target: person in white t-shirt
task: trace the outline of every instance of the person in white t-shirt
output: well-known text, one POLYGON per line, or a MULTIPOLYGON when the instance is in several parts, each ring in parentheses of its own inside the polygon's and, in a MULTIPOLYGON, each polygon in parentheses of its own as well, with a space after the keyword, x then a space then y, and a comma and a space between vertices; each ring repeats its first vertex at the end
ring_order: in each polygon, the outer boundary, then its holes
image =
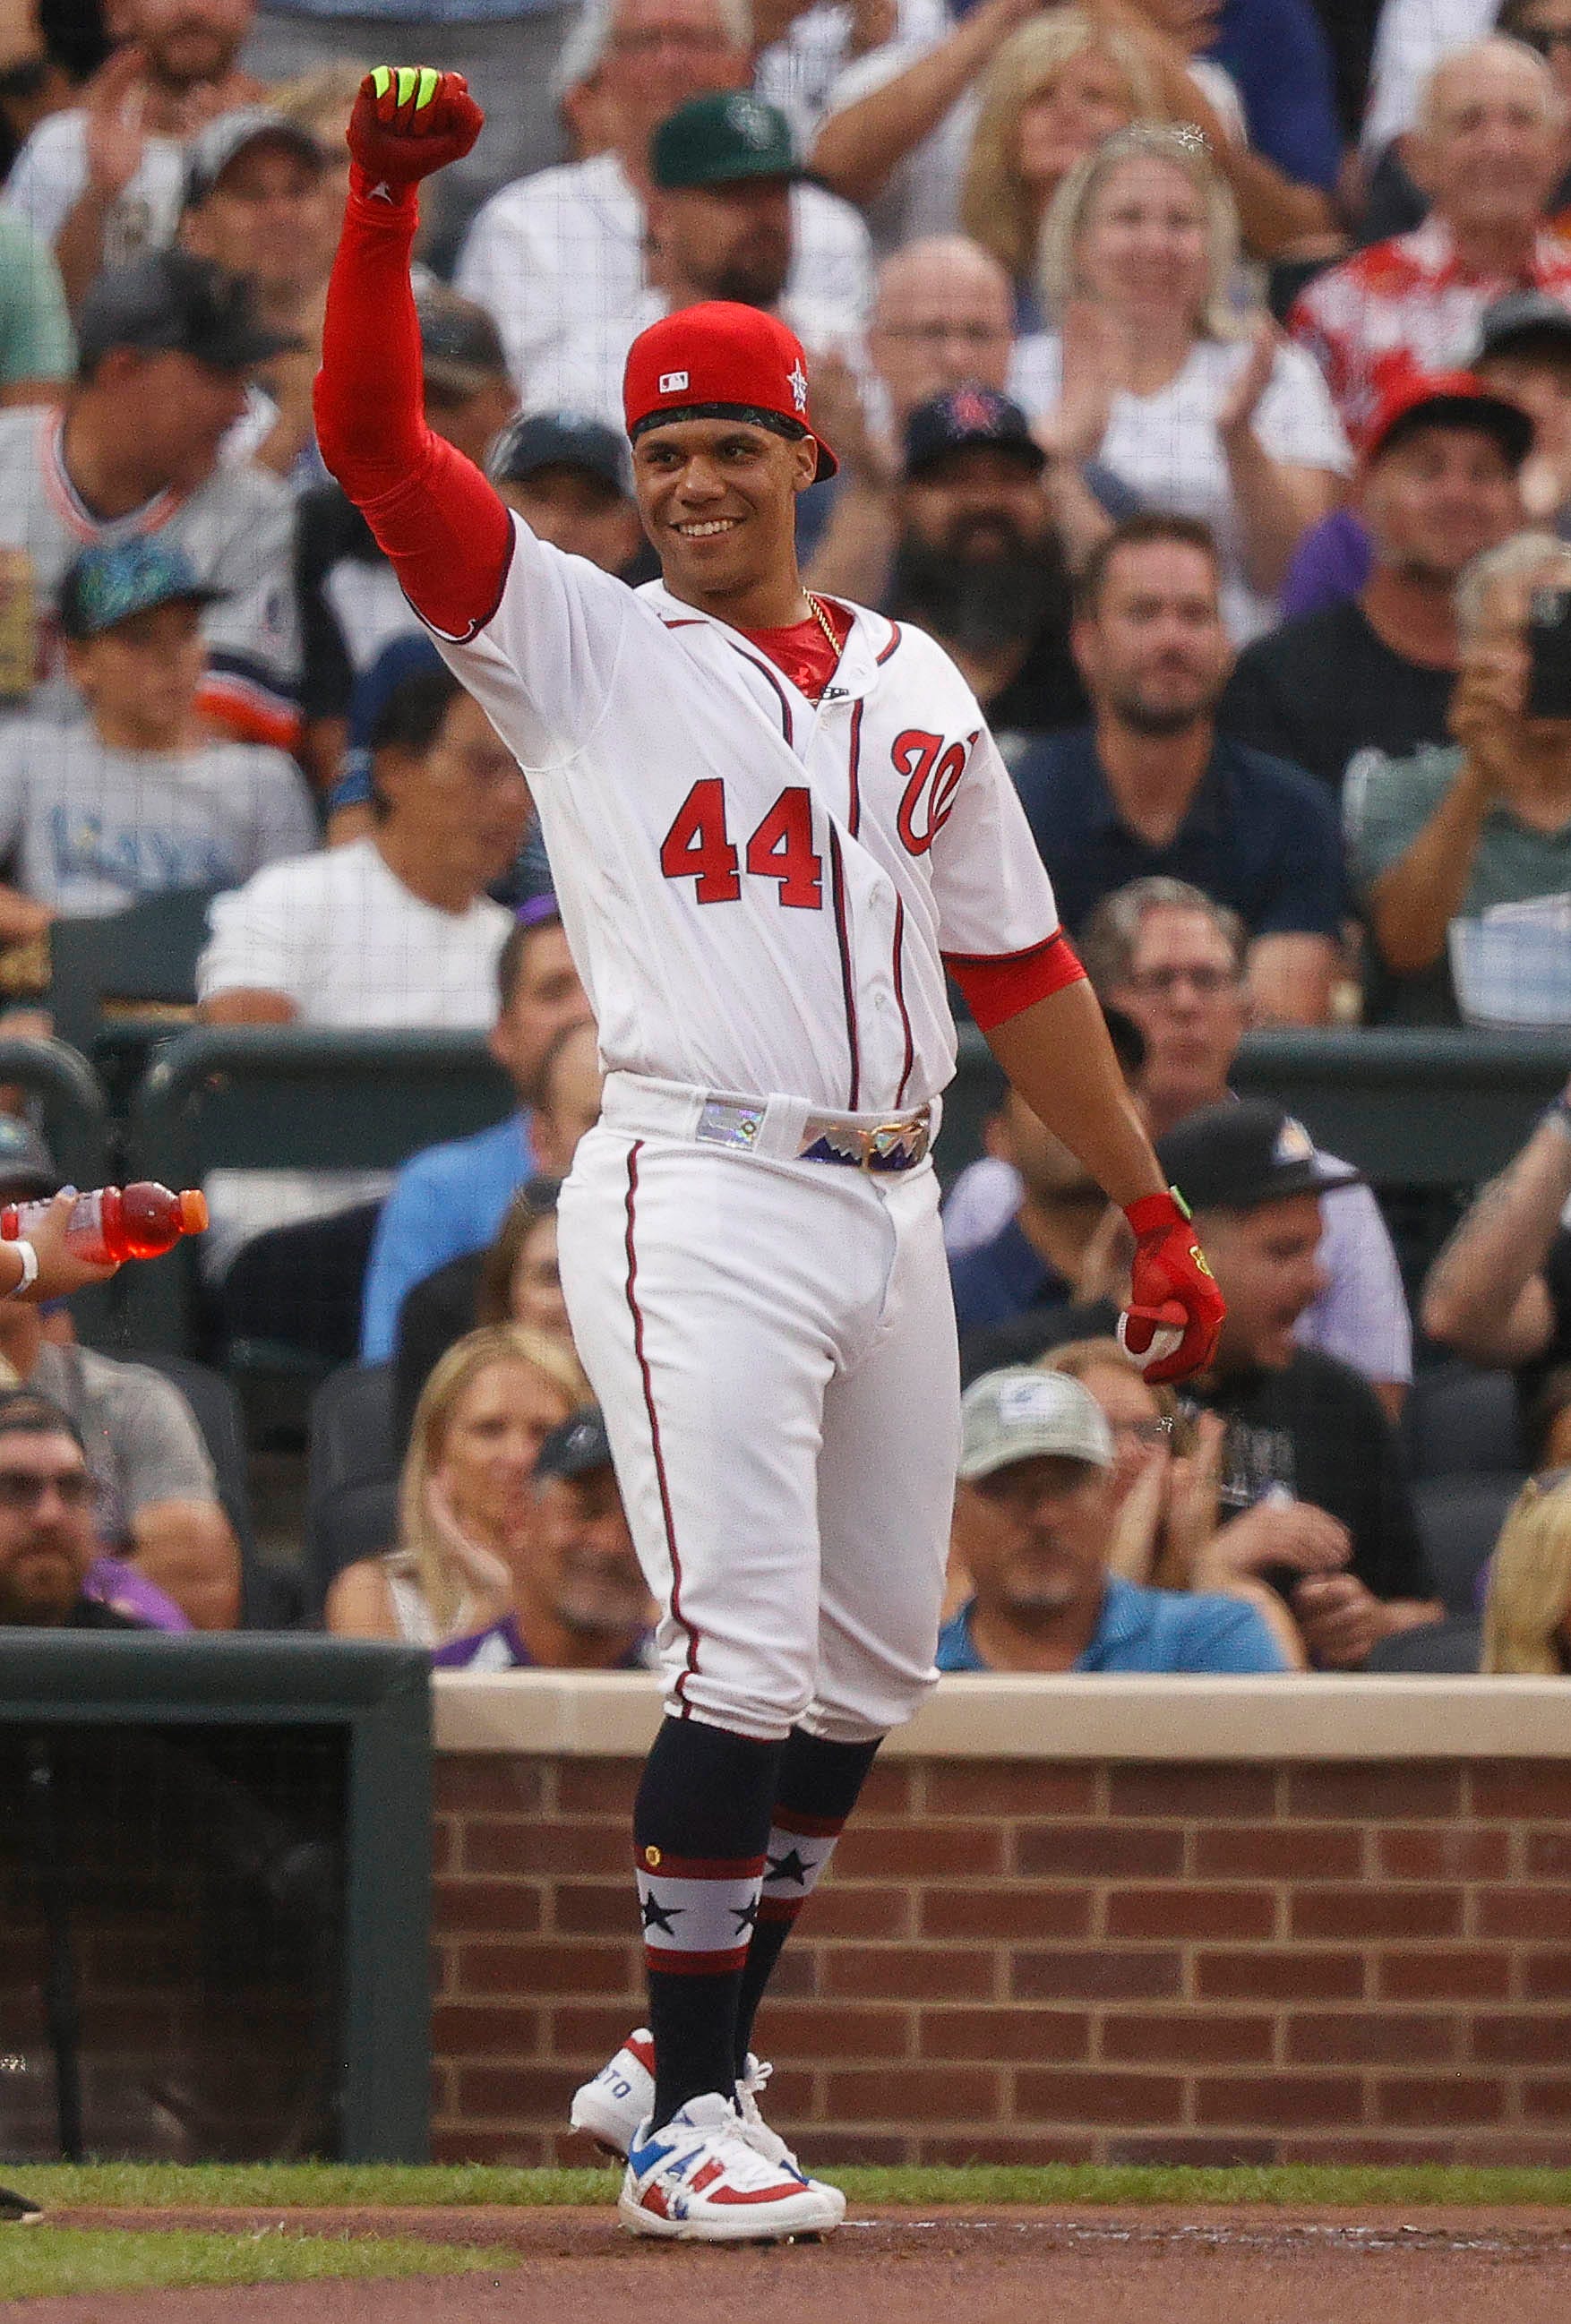
POLYGON ((261 84, 236 69, 235 60, 250 26, 253 0, 118 0, 112 26, 122 44, 86 90, 82 105, 46 115, 27 141, 9 178, 6 192, 55 251, 72 305, 78 303, 102 266, 125 266, 173 241, 180 212, 185 142, 219 114, 258 101, 261 84))
POLYGON ((313 846, 318 832, 309 793, 291 759, 275 748, 217 741, 199 723, 196 705, 206 661, 201 612, 219 593, 202 586, 184 556, 158 540, 135 537, 85 551, 67 571, 60 587, 60 615, 69 675, 88 706, 88 718, 68 726, 30 718, 0 727, 0 855, 10 862, 14 885, 0 885, 0 938, 13 942, 36 936, 55 918, 100 917, 170 889, 237 886, 267 863, 313 846))
MULTIPOLYGON (((494 1015, 497 960, 513 918, 485 892, 513 863, 532 811, 524 775, 478 706, 445 669, 419 670, 393 690, 371 736, 377 824, 372 835, 324 853, 272 865, 210 907, 211 938, 197 966, 199 1014, 208 1024, 486 1029, 494 1015)), ((224 1273, 222 1297, 229 1333, 283 1339, 349 1358, 357 1345, 360 1282, 374 1212, 390 1182, 385 1173, 214 1173, 208 1189, 213 1218, 208 1264, 224 1273)))
POLYGON ((1138 124, 1110 137, 1068 175, 1044 223, 1040 277, 1043 306, 1059 325, 1017 346, 1010 392, 1039 422, 1039 438, 1052 456, 1078 464, 1094 458, 1149 507, 1206 521, 1223 554, 1223 617, 1239 644, 1272 625, 1276 596, 1298 540, 1335 505, 1352 456, 1323 379, 1305 351, 1287 344, 1266 316, 1249 321, 1226 304, 1239 246, 1234 207, 1201 141, 1187 130, 1138 124))
MULTIPOLYGON (((613 146, 586 161, 540 172, 506 187, 479 211, 460 254, 455 283, 495 316, 521 393, 532 401, 535 370, 566 338, 627 313, 648 287, 644 261, 649 142, 656 126, 692 97, 744 88, 750 77, 751 48, 744 0, 615 0, 605 19, 604 52, 579 68, 596 71, 596 101, 615 128, 613 146)), ((866 227, 853 208, 814 185, 799 184, 790 196, 794 260, 787 286, 786 310, 810 309, 815 342, 857 333, 871 294, 871 251, 866 227)))

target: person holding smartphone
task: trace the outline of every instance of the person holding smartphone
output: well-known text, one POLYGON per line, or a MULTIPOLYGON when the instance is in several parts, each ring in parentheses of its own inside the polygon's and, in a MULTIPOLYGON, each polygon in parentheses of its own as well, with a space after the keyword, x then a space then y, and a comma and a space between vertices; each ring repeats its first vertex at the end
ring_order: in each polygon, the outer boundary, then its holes
POLYGON ((1455 742, 1352 774, 1344 802, 1350 867, 1373 945, 1364 1013, 1371 1022, 1455 1023, 1459 1013, 1446 956, 1447 931, 1454 918, 1477 918, 1496 906, 1571 893, 1571 547, 1548 533, 1526 530, 1472 561, 1455 593, 1462 653, 1448 719, 1455 742))

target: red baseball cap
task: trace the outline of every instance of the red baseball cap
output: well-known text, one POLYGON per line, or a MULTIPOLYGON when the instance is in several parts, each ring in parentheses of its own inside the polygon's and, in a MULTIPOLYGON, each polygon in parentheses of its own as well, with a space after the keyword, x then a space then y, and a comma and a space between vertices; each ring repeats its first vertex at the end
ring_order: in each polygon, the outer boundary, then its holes
POLYGON ((643 329, 629 349, 624 383, 624 419, 630 439, 661 420, 744 416, 789 437, 809 436, 818 447, 817 480, 836 474, 838 462, 809 423, 807 364, 800 341, 782 321, 759 309, 735 302, 709 301, 679 310, 643 329))
POLYGON ((1422 425, 1474 428, 1493 438, 1513 470, 1520 468, 1533 446, 1533 423, 1520 406, 1490 389, 1471 372, 1455 371, 1428 374, 1409 373, 1387 389, 1365 429, 1361 448, 1361 465, 1367 467, 1395 441, 1422 425))

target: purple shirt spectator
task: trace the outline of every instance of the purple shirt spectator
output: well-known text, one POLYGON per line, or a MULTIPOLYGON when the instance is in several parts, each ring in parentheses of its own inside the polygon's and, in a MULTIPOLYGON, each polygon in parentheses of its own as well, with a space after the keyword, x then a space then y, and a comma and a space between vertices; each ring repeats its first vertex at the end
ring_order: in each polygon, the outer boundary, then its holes
POLYGON ((1290 560, 1280 595, 1280 620, 1287 622, 1356 597, 1367 583, 1372 566, 1372 546, 1361 517, 1345 505, 1335 510, 1304 534, 1290 560))

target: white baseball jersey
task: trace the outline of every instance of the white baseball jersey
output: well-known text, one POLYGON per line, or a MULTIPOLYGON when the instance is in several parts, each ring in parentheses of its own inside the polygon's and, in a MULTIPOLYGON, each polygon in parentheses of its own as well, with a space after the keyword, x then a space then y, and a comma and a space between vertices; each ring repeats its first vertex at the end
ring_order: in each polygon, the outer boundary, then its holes
POLYGON ((152 533, 188 558, 200 583, 226 594, 205 611, 202 625, 208 658, 201 706, 244 740, 287 746, 294 737, 300 651, 292 580, 293 502, 280 480, 251 466, 225 461, 192 493, 167 490, 122 518, 103 521, 79 498, 61 456, 62 415, 57 409, 22 406, 0 411, 0 548, 27 552, 39 627, 39 681, 26 706, 30 715, 68 720, 81 714, 81 700, 65 675, 55 614, 60 579, 84 549, 152 533))
POLYGON ((1001 959, 1038 950, 1058 927, 1054 899, 1012 787, 973 694, 946 654, 924 633, 860 608, 824 699, 816 706, 744 635, 651 584, 638 591, 539 541, 516 518, 513 555, 495 615, 468 641, 439 638, 441 650, 530 774, 573 952, 591 1001, 607 1069, 730 1093, 790 1095, 828 1112, 890 1112, 933 1099, 953 1075, 956 1041, 946 992, 945 957, 1001 959))

